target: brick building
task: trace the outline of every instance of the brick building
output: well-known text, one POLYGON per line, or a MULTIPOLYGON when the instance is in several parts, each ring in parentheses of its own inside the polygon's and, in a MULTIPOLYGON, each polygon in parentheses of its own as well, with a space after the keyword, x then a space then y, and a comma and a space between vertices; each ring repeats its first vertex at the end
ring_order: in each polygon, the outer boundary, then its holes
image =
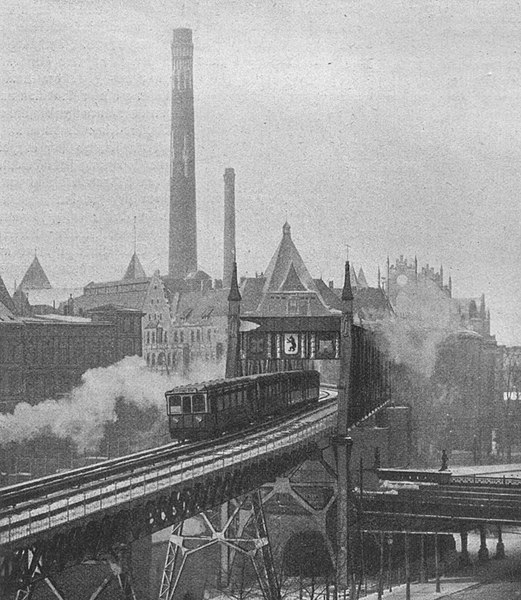
MULTIPOLYGON (((106 306, 95 311, 92 318, 57 315, 42 315, 30 317, 17 317, 2 301, 0 307, 0 412, 11 412, 19 401, 34 404, 48 398, 54 398, 69 391, 79 383, 84 372, 91 368, 107 366, 128 355, 141 354, 141 312, 114 306, 106 306)), ((0 290, 5 287, 0 277, 0 290)), ((10 303, 4 295, 6 303, 10 303)))

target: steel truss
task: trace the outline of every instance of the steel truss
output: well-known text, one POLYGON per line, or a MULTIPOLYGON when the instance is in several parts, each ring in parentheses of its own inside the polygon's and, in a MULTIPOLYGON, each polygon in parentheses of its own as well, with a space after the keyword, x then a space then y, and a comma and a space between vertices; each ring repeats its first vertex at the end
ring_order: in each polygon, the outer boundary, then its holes
MULTIPOLYGON (((25 549, 17 554, 17 580, 14 586, 13 593, 14 600, 30 600, 35 592, 38 585, 43 583, 50 589, 54 597, 60 600, 66 600, 66 596, 56 583, 50 572, 51 568, 46 567, 44 553, 37 549, 25 549)), ((100 595, 107 588, 115 581, 121 591, 123 600, 137 600, 132 584, 130 546, 119 544, 113 552, 103 560, 86 560, 81 564, 108 564, 111 572, 91 595, 89 600, 96 600, 100 595)))
MULTIPOLYGON (((200 535, 184 534, 185 522, 173 526, 168 546, 159 596, 159 600, 173 600, 178 588, 189 557, 196 553, 218 544, 222 546, 221 568, 227 569, 232 565, 236 555, 241 554, 250 559, 254 569, 265 600, 280 600, 280 588, 277 580, 262 503, 261 490, 256 490, 226 504, 216 513, 202 513, 196 518, 201 521, 206 531, 200 535), (248 523, 253 525, 253 533, 249 534, 247 530, 248 523)), ((227 581, 229 573, 223 571, 221 581, 227 581)))

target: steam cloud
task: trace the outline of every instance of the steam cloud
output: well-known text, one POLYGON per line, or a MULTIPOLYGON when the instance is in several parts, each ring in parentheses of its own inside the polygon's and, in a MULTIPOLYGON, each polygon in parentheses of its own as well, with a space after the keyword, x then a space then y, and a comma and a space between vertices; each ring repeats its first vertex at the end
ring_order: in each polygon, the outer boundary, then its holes
MULTIPOLYGON (((116 401, 120 397, 142 409, 154 407, 159 408, 166 415, 164 392, 170 388, 190 382, 178 375, 166 376, 148 369, 143 359, 136 357, 128 357, 109 367, 88 370, 82 377, 82 383, 71 391, 69 395, 58 400, 46 400, 34 406, 22 402, 16 406, 13 414, 0 415, 0 444, 4 444, 32 439, 44 434, 51 434, 60 438, 71 438, 80 451, 95 450, 103 437, 105 424, 117 420, 116 401)), ((222 365, 201 364, 193 371, 197 373, 197 382, 223 377, 222 365)))
POLYGON ((426 284, 407 290, 407 293, 398 296, 395 309, 396 314, 388 318, 378 325, 388 342, 391 358, 398 363, 405 364, 426 377, 430 377, 434 370, 438 345, 449 335, 462 331, 461 319, 453 300, 449 298, 432 282, 426 282, 426 284))

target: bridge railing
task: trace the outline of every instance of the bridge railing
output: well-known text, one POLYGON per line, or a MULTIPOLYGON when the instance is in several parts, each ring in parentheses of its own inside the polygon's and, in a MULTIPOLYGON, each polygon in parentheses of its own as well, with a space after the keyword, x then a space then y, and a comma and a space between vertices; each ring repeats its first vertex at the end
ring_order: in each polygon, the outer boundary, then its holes
POLYGON ((80 474, 75 479, 70 477, 60 490, 54 485, 51 492, 46 493, 41 487, 37 498, 32 498, 31 487, 41 485, 38 480, 14 486, 15 490, 5 489, 0 512, 0 545, 11 544, 46 530, 52 529, 69 522, 139 501, 145 501, 150 497, 187 485, 208 476, 221 476, 229 469, 238 466, 244 467, 251 461, 263 460, 317 440, 325 434, 330 435, 336 425, 336 412, 334 404, 319 408, 313 419, 306 417, 295 423, 278 425, 272 432, 256 433, 241 441, 237 439, 224 445, 198 451, 192 456, 186 456, 186 449, 174 448, 155 465, 151 465, 147 453, 143 453, 140 461, 134 461, 130 467, 122 463, 115 471, 112 465, 105 478, 102 465, 97 465, 97 480, 83 481, 80 474))

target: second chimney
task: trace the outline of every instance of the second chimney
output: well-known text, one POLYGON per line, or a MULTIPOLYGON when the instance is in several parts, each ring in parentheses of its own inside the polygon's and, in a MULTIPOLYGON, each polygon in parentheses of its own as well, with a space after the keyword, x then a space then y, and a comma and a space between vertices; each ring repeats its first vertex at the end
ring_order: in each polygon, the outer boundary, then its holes
POLYGON ((224 227, 223 260, 223 284, 224 288, 230 288, 233 269, 233 265, 235 261, 235 172, 233 168, 226 168, 224 174, 224 227))

